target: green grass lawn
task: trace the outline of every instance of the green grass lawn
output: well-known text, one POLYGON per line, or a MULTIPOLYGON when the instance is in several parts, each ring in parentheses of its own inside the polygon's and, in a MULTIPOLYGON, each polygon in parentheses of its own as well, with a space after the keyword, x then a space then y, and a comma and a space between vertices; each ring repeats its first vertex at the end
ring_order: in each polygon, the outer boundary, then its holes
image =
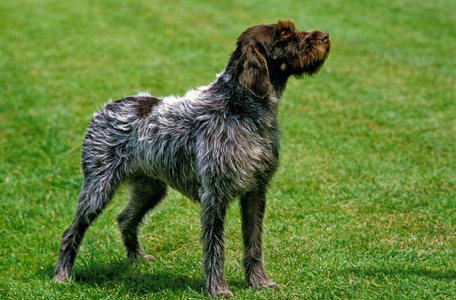
POLYGON ((330 33, 332 51, 322 71, 315 78, 291 79, 280 105, 280 119, 283 132, 281 166, 271 185, 265 224, 265 261, 269 277, 281 285, 280 291, 246 289, 241 264, 242 247, 238 203, 233 204, 227 217, 226 252, 226 272, 229 286, 238 299, 415 299, 456 298, 456 2, 452 0, 417 1, 409 0, 386 1, 327 0, 319 1, 207 1, 82 0, 78 1, 20 0, 0 3, 0 299, 178 299, 203 298, 204 281, 201 269, 201 249, 199 241, 199 207, 174 191, 151 215, 140 233, 144 249, 156 257, 154 261, 131 264, 126 260, 115 218, 127 201, 126 191, 121 190, 105 211, 88 231, 74 268, 74 282, 70 284, 50 283, 62 233, 71 223, 81 183, 80 152, 83 136, 93 113, 111 98, 115 99, 147 90, 156 96, 181 95, 187 90, 211 82, 224 66, 239 34, 249 26, 273 23, 280 19, 293 19, 298 29, 319 29, 330 33))

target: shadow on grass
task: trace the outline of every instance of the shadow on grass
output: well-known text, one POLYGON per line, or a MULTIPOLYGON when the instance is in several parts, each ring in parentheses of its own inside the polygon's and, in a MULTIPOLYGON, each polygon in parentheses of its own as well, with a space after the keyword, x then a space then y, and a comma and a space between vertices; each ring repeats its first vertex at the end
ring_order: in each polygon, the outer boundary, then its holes
MULTIPOLYGON (((92 263, 82 268, 75 269, 72 281, 73 284, 105 289, 121 289, 122 291, 131 295, 142 295, 158 293, 162 292, 166 290, 180 293, 181 292, 190 290, 203 296, 205 288, 205 283, 202 275, 198 278, 194 278, 177 273, 162 271, 154 272, 154 268, 151 268, 149 273, 141 273, 138 269, 137 264, 141 264, 141 262, 133 262, 126 259, 105 264, 99 263, 92 263)), ((52 278, 54 271, 54 267, 50 265, 41 271, 41 275, 45 277, 52 278)), ((246 284, 242 281, 229 281, 228 285, 237 289, 244 289, 246 284)))

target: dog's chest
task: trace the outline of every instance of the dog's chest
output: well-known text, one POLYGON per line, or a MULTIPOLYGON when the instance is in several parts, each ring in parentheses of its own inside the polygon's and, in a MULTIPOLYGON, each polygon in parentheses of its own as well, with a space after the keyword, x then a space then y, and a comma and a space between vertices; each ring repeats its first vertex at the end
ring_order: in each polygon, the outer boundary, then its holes
POLYGON ((268 181, 278 166, 279 134, 276 119, 271 122, 265 123, 254 122, 250 120, 232 120, 228 119, 218 120, 214 118, 205 126, 201 126, 206 129, 199 136, 196 147, 199 166, 204 180, 206 175, 212 181, 216 181, 220 180, 229 185, 235 190, 242 191, 250 188, 256 185, 258 180, 264 181, 268 181))

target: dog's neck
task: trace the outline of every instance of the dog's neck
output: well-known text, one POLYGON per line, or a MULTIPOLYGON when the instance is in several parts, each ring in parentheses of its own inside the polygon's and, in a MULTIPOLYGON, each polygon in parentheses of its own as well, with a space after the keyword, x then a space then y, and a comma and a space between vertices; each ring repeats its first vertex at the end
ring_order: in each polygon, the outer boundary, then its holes
POLYGON ((277 99, 280 99, 286 87, 288 76, 284 76, 281 74, 278 75, 274 73, 270 74, 270 81, 272 88, 273 91, 272 92, 277 99))
POLYGON ((262 119, 268 123, 272 122, 277 118, 279 97, 280 97, 285 87, 285 83, 275 86, 274 83, 270 92, 265 98, 258 98, 249 91, 239 84, 228 64, 226 68, 219 74, 217 74, 217 78, 208 89, 219 95, 223 94, 226 96, 215 99, 225 103, 219 103, 222 107, 229 108, 233 113, 244 116, 248 118, 252 118, 259 122, 262 119))
MULTIPOLYGON (((243 94, 255 98, 255 96, 247 90, 240 85, 234 73, 234 68, 233 63, 229 62, 225 69, 219 74, 217 74, 217 78, 213 85, 214 86, 227 86, 231 87, 231 90, 240 96, 243 94)), ((289 76, 285 76, 282 74, 271 73, 269 77, 271 88, 268 98, 272 97, 278 100, 280 99, 286 87, 287 81, 289 76)))

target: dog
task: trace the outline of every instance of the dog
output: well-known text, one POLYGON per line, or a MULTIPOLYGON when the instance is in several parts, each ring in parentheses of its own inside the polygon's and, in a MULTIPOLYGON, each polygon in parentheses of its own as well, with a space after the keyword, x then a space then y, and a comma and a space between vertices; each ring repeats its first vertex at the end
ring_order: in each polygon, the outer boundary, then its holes
POLYGON ((203 269, 205 276, 207 293, 211 296, 233 296, 226 283, 224 272, 224 218, 229 204, 236 198, 240 199, 244 252, 242 261, 248 286, 258 289, 267 287, 278 288, 277 284, 269 280, 265 273, 262 246, 263 219, 265 211, 267 186, 279 164, 279 140, 280 132, 277 118, 278 102, 290 76, 315 75, 327 59, 330 49, 329 35, 320 31, 296 31, 293 21, 280 21, 275 24, 251 27, 241 34, 225 68, 211 85, 188 91, 183 97, 156 98, 144 93, 110 102, 95 114, 89 125, 82 147, 83 182, 74 219, 71 225, 63 234, 53 281, 62 282, 69 280, 72 267, 85 232, 111 199, 117 187, 124 182, 130 189, 130 201, 117 218, 123 242, 129 259, 153 258, 145 253, 138 240, 138 228, 144 216, 165 197, 169 186, 201 205, 201 238, 203 249, 203 269))

